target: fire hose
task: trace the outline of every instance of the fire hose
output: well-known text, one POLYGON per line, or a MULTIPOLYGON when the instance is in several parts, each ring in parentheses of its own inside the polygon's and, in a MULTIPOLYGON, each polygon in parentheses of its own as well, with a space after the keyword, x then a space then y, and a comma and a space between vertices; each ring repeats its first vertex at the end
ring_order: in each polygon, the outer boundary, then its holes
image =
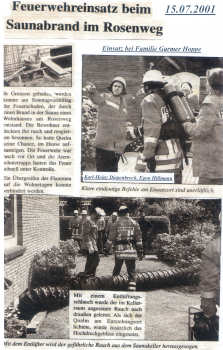
MULTIPOLYGON (((128 287, 128 275, 124 274, 117 276, 101 276, 103 277, 85 276, 80 274, 73 277, 67 278, 64 285, 59 286, 42 286, 28 290, 20 299, 19 308, 21 317, 25 319, 31 319, 34 314, 41 311, 52 311, 63 307, 69 305, 69 290, 101 290, 108 291, 112 290, 127 291, 128 287)), ((179 285, 191 283, 194 277, 195 271, 191 268, 174 268, 169 270, 142 272, 136 273, 136 285, 137 291, 147 291, 155 289, 179 285)))

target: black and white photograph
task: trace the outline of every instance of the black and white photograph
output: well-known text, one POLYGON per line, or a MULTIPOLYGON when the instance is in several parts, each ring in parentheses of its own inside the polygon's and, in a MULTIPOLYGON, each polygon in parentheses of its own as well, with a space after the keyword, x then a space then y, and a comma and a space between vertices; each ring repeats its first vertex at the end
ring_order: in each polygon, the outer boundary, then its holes
POLYGON ((223 126, 223 59, 218 57, 143 56, 109 55, 82 55, 82 171, 133 173, 141 172, 150 173, 174 173, 174 184, 223 185, 222 158, 223 144, 222 140, 223 126))
MULTIPOLYGON (((218 341, 218 318, 220 273, 221 199, 183 199, 99 197, 93 198, 81 198, 44 195, 10 195, 4 197, 5 275, 4 279, 5 299, 5 338, 58 339, 69 339, 69 291, 98 291, 103 294, 110 290, 116 293, 126 292, 130 298, 135 293, 143 294, 145 298, 144 340, 159 341, 218 341)), ((79 305, 79 310, 83 310, 83 305, 79 305)))
POLYGON ((36 45, 4 45, 4 86, 15 87, 72 87, 72 45, 57 45, 52 46, 36 45))

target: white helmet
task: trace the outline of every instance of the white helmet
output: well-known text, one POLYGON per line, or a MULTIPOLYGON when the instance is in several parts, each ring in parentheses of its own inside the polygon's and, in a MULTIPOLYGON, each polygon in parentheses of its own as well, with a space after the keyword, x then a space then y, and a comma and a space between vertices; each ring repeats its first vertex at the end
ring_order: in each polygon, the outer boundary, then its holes
POLYGON ((161 73, 160 71, 156 70, 150 70, 146 72, 143 77, 143 84, 151 82, 156 83, 163 83, 163 84, 165 83, 164 78, 161 73))
POLYGON ((103 209, 99 207, 96 207, 95 210, 96 213, 101 216, 105 216, 105 213, 103 209))
POLYGON ((124 87, 125 90, 126 88, 126 82, 124 78, 119 76, 117 77, 116 77, 113 79, 111 84, 112 84, 117 81, 118 82, 122 83, 124 87))
POLYGON ((128 209, 127 206, 123 205, 122 204, 119 208, 119 211, 128 209))

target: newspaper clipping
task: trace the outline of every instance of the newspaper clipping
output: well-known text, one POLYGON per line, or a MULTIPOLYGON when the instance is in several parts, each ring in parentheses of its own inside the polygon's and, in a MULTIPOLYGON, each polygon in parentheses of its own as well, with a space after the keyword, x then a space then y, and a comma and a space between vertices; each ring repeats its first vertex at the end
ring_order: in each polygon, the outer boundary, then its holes
POLYGON ((223 180, 223 54, 219 36, 223 4, 213 0, 171 2, 166 0, 136 1, 113 1, 7 0, 1 15, 3 44, 2 49, 2 171, 1 182, 4 216, 4 303, 4 334, 1 338, 4 349, 108 349, 188 349, 213 350, 222 348, 223 342, 221 299, 221 239, 223 180))

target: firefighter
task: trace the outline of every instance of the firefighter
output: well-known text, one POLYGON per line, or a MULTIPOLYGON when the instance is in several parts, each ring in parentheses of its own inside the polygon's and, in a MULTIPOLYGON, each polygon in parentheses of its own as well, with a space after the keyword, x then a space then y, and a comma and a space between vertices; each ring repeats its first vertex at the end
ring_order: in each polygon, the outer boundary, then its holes
MULTIPOLYGON (((180 137, 181 130, 179 129, 174 117, 173 112, 170 107, 165 101, 165 95, 162 89, 166 83, 160 71, 156 70, 150 70, 145 73, 143 77, 143 83, 145 94, 146 94, 141 103, 142 119, 142 123, 144 131, 144 148, 141 160, 146 162, 148 170, 151 172, 166 173, 174 173, 174 180, 176 184, 182 183, 183 154, 180 137)), ((181 128, 180 122, 179 127, 181 128)))
POLYGON ((97 246, 97 227, 95 223, 87 216, 87 210, 82 210, 81 214, 82 216, 81 222, 79 228, 79 234, 80 234, 82 238, 81 249, 86 256, 86 262, 84 272, 85 276, 95 276, 96 272, 100 259, 97 246))
MULTIPOLYGON (((108 219, 105 232, 106 232, 106 241, 107 243, 107 240, 109 236, 113 226, 117 220, 118 216, 117 212, 113 212, 109 219, 108 219)), ((106 255, 111 255, 112 253, 112 248, 111 246, 108 252, 105 248, 105 256, 106 255)), ((106 247, 106 245, 105 243, 105 247, 106 247)))
POLYGON ((69 229, 71 232, 71 237, 74 241, 78 242, 79 247, 81 242, 80 238, 78 231, 81 220, 81 218, 77 209, 76 208, 73 212, 73 217, 70 219, 69 224, 69 229))
POLYGON ((112 227, 107 241, 107 250, 114 244, 115 256, 115 265, 113 271, 113 276, 119 275, 123 264, 125 262, 128 274, 129 279, 128 284, 128 291, 136 291, 136 259, 138 254, 139 259, 142 259, 143 255, 142 242, 142 235, 138 223, 129 217, 129 212, 127 206, 121 206, 119 209, 119 217, 115 223, 112 227))
MULTIPOLYGON (((221 237, 219 231, 214 238, 207 246, 202 255, 202 261, 200 277, 201 297, 201 307, 204 313, 208 318, 216 314, 216 305, 220 305, 220 257, 221 237)), ((219 222, 221 219, 221 215, 219 215, 219 222)))
POLYGON ((193 167, 193 175, 199 178, 198 183, 204 185, 223 185, 223 159, 222 155, 223 149, 223 74, 223 68, 213 68, 207 72, 207 77, 210 88, 210 94, 203 100, 196 124, 192 123, 179 114, 178 118, 188 135, 192 137, 193 167))
POLYGON ((118 163, 120 158, 123 153, 126 146, 129 142, 127 135, 127 106, 125 97, 126 91, 126 80, 122 77, 115 77, 108 88, 109 92, 102 93, 98 93, 95 86, 89 82, 83 90, 88 93, 88 97, 98 106, 98 119, 95 144, 96 148, 96 170, 104 172, 118 172, 118 163))
POLYGON ((106 240, 105 237, 105 227, 106 225, 104 215, 105 217, 105 213, 103 209, 97 207, 96 209, 95 207, 96 217, 96 223, 98 234, 97 245, 99 253, 99 254, 103 254, 104 252, 104 245, 106 240))
POLYGON ((149 237, 152 230, 152 226, 145 218, 145 213, 143 209, 140 210, 140 215, 138 221, 142 234, 142 238, 143 252, 143 256, 146 256, 149 252, 149 237))
POLYGON ((199 104, 198 95, 194 93, 193 92, 193 88, 191 83, 187 81, 181 83, 181 89, 183 93, 186 98, 189 105, 194 116, 197 116, 199 112, 199 104))
POLYGON ((117 212, 113 212, 109 219, 108 220, 106 227, 106 233, 107 237, 109 236, 111 229, 114 224, 117 220, 118 216, 117 212))
MULTIPOLYGON (((216 315, 217 309, 216 305, 220 306, 220 249, 221 245, 220 230, 219 230, 213 240, 209 243, 205 249, 202 254, 202 260, 200 274, 201 302, 201 308, 202 312, 199 312, 194 315, 193 335, 196 340, 211 341, 217 341, 219 337, 219 316, 216 315)), ((221 215, 218 216, 221 222, 221 215)))

